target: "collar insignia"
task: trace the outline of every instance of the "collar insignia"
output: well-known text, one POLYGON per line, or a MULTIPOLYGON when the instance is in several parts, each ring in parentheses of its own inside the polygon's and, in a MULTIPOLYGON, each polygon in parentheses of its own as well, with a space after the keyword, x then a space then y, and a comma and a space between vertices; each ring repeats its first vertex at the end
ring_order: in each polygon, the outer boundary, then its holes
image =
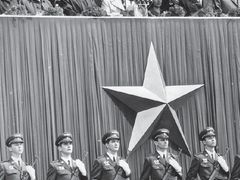
POLYGON ((109 161, 104 161, 104 165, 107 166, 109 166, 109 164, 110 166, 109 161))
POLYGON ((62 166, 59 166, 58 168, 59 170, 63 170, 66 169, 62 166))
POLYGON ((159 160, 154 160, 154 164, 156 165, 160 164, 159 160))
POLYGON ((203 160, 203 163, 207 163, 208 161, 205 157, 203 160))

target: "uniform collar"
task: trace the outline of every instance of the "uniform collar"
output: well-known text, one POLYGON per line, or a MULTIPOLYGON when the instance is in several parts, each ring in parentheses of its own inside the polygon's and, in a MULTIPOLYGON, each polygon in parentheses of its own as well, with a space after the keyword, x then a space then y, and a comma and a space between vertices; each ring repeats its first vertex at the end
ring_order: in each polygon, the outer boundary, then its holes
MULTIPOLYGON (((166 159, 168 158, 164 159, 163 158, 156 150, 155 155, 155 156, 161 164, 166 165, 166 159)), ((166 157, 167 157, 167 156, 166 155, 166 157)))
POLYGON ((115 158, 116 162, 118 158, 117 154, 115 155, 114 155, 108 152, 105 153, 110 157, 110 158, 113 162, 113 158, 115 158))
POLYGON ((21 157, 18 158, 11 156, 11 159, 15 164, 19 165, 21 165, 23 161, 22 161, 21 157), (19 163, 20 163, 21 164, 19 164, 19 163))
POLYGON ((163 157, 167 158, 168 156, 168 155, 167 151, 164 152, 156 150, 157 153, 163 158, 163 157))
POLYGON ((25 167, 26 164, 24 164, 26 163, 21 160, 23 159, 20 159, 20 166, 18 162, 19 161, 15 161, 18 159, 20 158, 18 158, 11 157, 9 161, 12 167, 20 172, 21 172, 23 167, 25 167))
MULTIPOLYGON (((106 163, 112 166, 112 167, 116 167, 117 163, 115 162, 113 162, 113 161, 107 153, 107 151, 104 155, 105 159, 106 159, 105 163, 106 163)), ((119 159, 119 156, 118 159, 116 161, 120 160, 119 159)))
POLYGON ((70 161, 70 165, 72 168, 72 163, 73 161, 71 157, 67 158, 63 157, 61 157, 61 161, 62 159, 65 163, 65 164, 69 165, 68 161, 69 163, 70 161))
POLYGON ((213 163, 216 161, 212 159, 206 150, 207 149, 204 149, 203 154, 208 161, 213 164, 213 163))
POLYGON ((216 154, 215 150, 212 152, 206 149, 205 150, 208 154, 211 159, 213 154, 213 157, 215 160, 216 154))

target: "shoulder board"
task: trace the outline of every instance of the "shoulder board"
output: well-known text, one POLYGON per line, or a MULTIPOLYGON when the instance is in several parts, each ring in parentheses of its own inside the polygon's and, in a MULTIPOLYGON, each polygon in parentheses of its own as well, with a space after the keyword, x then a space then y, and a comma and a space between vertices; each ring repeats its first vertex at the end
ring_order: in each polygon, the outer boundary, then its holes
POLYGON ((15 163, 9 160, 5 160, 7 161, 2 161, 0 164, 2 166, 6 167, 15 163))
POLYGON ((97 158, 96 160, 100 162, 103 161, 104 161, 108 158, 104 155, 102 155, 98 157, 97 158))
POLYGON ((96 159, 102 159, 107 157, 105 155, 101 155, 96 159))
POLYGON ((11 163, 13 161, 9 160, 6 160, 1 162, 2 164, 11 163))
POLYGON ((60 161, 58 160, 54 160, 56 161, 52 161, 51 163, 58 163, 60 161))
POLYGON ((194 156, 199 159, 203 159, 206 158, 205 155, 206 154, 200 153, 196 154, 194 156))
POLYGON ((160 155, 157 156, 156 154, 150 154, 146 156, 146 159, 150 160, 151 159, 156 159, 160 158, 160 155))
POLYGON ((145 157, 154 157, 156 155, 152 154, 149 154, 145 157))
POLYGON ((60 165, 61 165, 61 161, 57 160, 56 161, 52 161, 51 163, 53 166, 60 165))

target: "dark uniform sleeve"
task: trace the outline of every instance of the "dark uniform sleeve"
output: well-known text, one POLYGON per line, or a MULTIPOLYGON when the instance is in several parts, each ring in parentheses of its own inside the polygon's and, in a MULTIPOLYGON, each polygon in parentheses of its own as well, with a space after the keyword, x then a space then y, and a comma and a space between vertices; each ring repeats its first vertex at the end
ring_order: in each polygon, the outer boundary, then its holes
POLYGON ((97 160, 95 160, 93 166, 93 167, 90 174, 92 180, 93 179, 101 179, 102 167, 101 163, 97 160))
POLYGON ((118 173, 117 171, 117 175, 122 177, 123 178, 127 180, 131 177, 131 173, 128 175, 127 176, 125 172, 121 167, 117 167, 120 169, 117 169, 118 173))
POLYGON ((229 179, 230 172, 228 171, 226 172, 217 161, 215 161, 220 167, 218 170, 218 177, 217 175, 218 179, 219 179, 226 178, 224 179, 229 179))
POLYGON ((25 170, 26 176, 25 174, 25 178, 22 179, 25 180, 26 177, 27 180, 31 180, 30 174, 26 171, 25 170))
MULTIPOLYGON (((182 180, 183 179, 182 174, 182 170, 180 174, 176 171, 174 167, 172 167, 169 163, 170 168, 172 169, 173 173, 172 175, 177 177, 178 180, 182 180)), ((179 159, 177 155, 171 154, 171 157, 181 166, 179 163, 179 159)))
MULTIPOLYGON (((126 173, 123 169, 123 167, 122 169, 119 165, 117 169, 118 172, 115 172, 123 178, 127 180, 129 180, 131 176, 131 171, 129 175, 126 175, 126 173)), ((123 160, 126 162, 126 159, 120 159, 123 160)), ((130 168, 130 170, 131 170, 131 169, 130 168)))
POLYGON ((79 175, 80 180, 88 180, 88 177, 87 176, 83 176, 81 173, 81 171, 79 175))
POLYGON ((47 174, 47 180, 55 180, 56 178, 56 171, 53 164, 51 163, 50 162, 49 167, 47 174))
POLYGON ((196 157, 194 157, 191 163, 191 165, 188 171, 186 178, 186 180, 193 180, 197 178, 198 170, 199 170, 200 162, 198 158, 196 157))
POLYGON ((5 176, 4 168, 2 163, 0 163, 0 180, 4 180, 5 176))
POLYGON ((143 169, 140 177, 140 180, 149 180, 150 172, 151 172, 151 168, 150 159, 149 158, 145 158, 143 169))
POLYGON ((235 157, 234 164, 231 174, 231 180, 240 180, 240 155, 236 155, 235 157))

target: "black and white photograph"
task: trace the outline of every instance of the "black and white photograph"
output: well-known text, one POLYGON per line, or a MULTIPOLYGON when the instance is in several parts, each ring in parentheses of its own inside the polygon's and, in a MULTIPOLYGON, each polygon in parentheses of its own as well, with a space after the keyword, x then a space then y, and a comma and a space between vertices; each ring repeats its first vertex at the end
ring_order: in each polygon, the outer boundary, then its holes
POLYGON ((240 0, 0 0, 0 180, 240 180, 240 0))

